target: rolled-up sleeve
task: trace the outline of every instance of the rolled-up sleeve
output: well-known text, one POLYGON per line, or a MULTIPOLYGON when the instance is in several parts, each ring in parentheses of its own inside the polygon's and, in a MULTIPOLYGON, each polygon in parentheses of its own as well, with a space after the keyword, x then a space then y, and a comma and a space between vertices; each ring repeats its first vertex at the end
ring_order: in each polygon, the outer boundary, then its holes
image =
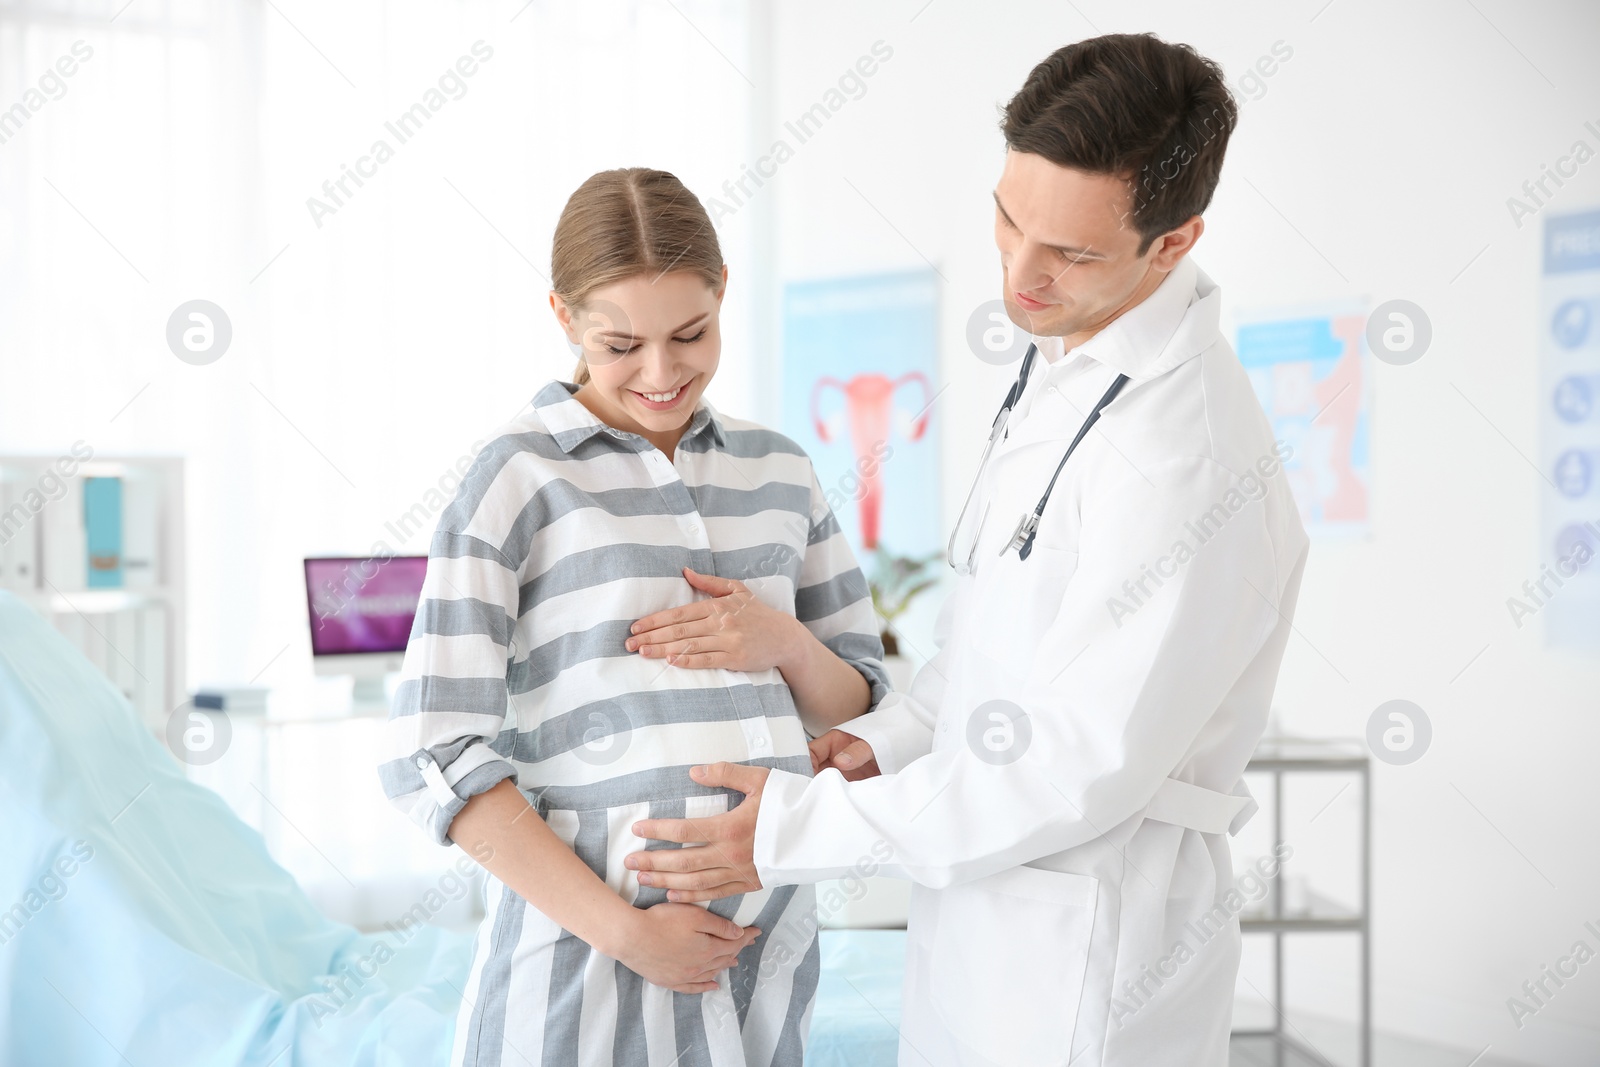
MULTIPOLYGON (((811 474, 810 524, 795 597, 795 616, 823 645, 862 674, 870 686, 869 711, 889 694, 890 689, 879 625, 872 601, 870 589, 813 470, 811 474)), ((815 732, 813 723, 804 723, 808 731, 815 732)))
POLYGON ((449 845, 450 824, 470 798, 517 774, 507 757, 515 733, 507 730, 508 696, 506 676, 519 600, 519 570, 498 548, 472 536, 451 531, 442 524, 433 541, 417 611, 386 730, 379 774, 387 798, 439 843, 449 845))

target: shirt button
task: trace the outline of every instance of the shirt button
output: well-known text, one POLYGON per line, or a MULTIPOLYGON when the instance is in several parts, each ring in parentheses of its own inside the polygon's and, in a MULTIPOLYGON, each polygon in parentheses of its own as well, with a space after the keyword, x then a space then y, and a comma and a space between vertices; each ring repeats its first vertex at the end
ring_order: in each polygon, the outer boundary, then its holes
POLYGON ((416 761, 416 764, 419 769, 426 769, 429 762, 426 757, 419 756, 416 761))
POLYGON ((766 739, 758 737, 752 740, 751 747, 755 749, 765 749, 767 745, 766 739))
POLYGON ((697 533, 701 530, 698 524, 691 523, 688 528, 691 533, 697 533))

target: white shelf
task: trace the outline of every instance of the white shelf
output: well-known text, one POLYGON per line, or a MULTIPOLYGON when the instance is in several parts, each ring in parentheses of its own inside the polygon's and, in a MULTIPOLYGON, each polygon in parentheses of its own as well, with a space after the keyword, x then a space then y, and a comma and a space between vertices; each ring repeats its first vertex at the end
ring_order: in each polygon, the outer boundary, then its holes
POLYGON ((0 587, 21 598, 75 644, 133 704, 146 726, 158 732, 186 697, 186 639, 184 459, 173 456, 97 456, 80 441, 60 454, 0 457, 0 587), (90 561, 85 525, 84 483, 87 478, 121 478, 120 505, 119 586, 88 587, 90 561))
POLYGON ((106 589, 50 590, 43 592, 13 591, 29 602, 53 612, 81 612, 85 614, 103 614, 143 607, 166 607, 173 603, 174 591, 163 588, 142 589, 106 589))

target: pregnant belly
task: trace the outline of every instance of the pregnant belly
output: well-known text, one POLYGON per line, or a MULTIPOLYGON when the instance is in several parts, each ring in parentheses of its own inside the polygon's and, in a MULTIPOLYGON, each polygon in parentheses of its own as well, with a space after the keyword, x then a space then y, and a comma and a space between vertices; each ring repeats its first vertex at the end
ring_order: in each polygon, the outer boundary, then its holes
MULTIPOLYGON (((633 833, 633 825, 645 819, 707 819, 728 811, 731 798, 725 793, 711 793, 584 809, 551 808, 541 812, 550 828, 607 886, 635 907, 648 907, 667 900, 663 888, 638 885, 637 872, 624 867, 625 856, 636 851, 684 847, 677 843, 643 838, 633 833)), ((750 925, 772 896, 772 889, 765 889, 712 902, 712 910, 742 925, 750 925)))

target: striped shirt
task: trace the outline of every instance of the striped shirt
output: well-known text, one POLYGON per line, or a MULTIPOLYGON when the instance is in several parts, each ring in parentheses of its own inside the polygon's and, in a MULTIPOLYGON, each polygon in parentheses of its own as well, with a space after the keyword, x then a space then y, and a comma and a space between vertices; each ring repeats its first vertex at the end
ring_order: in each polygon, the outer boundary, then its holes
MULTIPOLYGON (((553 380, 479 454, 435 532, 423 588, 388 726, 380 777, 388 797, 437 842, 448 843, 449 823, 471 797, 510 777, 551 827, 616 891, 639 908, 664 900, 660 890, 642 890, 620 859, 647 844, 630 833, 636 819, 724 811, 735 793, 693 783, 690 766, 724 760, 811 774, 806 741, 824 725, 804 723, 780 672, 675 667, 624 648, 633 621, 704 598, 682 575, 683 567, 742 581, 765 603, 792 616, 869 682, 873 706, 888 692, 881 644, 867 586, 803 450, 778 432, 721 416, 702 400, 670 459, 643 437, 607 426, 572 395, 577 386, 553 380)), ((491 878, 489 905, 458 1030, 456 1063, 499 1063, 499 1043, 543 1047, 550 1063, 645 1063, 645 1043, 672 1042, 676 1054, 704 1046, 707 1058, 686 1055, 683 1064, 799 1063, 816 976, 810 887, 785 887, 712 902, 711 909, 745 926, 765 915, 764 931, 790 930, 785 944, 746 950, 719 990, 691 1009, 561 930, 491 878), (774 980, 789 989, 780 1002, 760 991, 774 980), (604 1010, 594 1002, 596 982, 606 990, 604 1010)))

